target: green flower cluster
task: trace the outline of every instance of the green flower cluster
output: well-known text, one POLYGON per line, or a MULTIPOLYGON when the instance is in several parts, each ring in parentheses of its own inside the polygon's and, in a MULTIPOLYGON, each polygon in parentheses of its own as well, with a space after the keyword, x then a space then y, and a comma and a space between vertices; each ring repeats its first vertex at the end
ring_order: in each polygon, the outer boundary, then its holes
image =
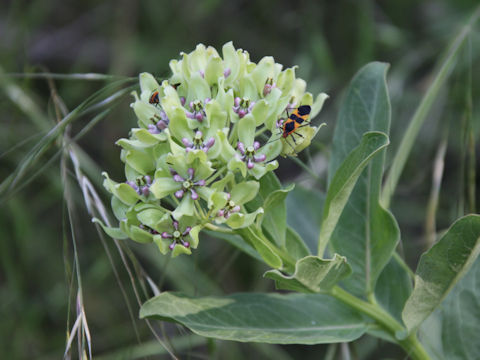
POLYGON ((198 244, 198 234, 204 227, 226 226, 234 230, 251 226, 263 213, 262 206, 249 212, 245 205, 256 197, 260 187, 259 178, 278 167, 276 157, 296 154, 308 145, 319 128, 306 125, 295 130, 299 135, 293 143, 292 135, 282 137, 282 120, 288 116, 287 112, 301 105, 310 105, 312 118, 319 112, 327 95, 320 93, 314 101, 312 94, 305 92, 306 84, 304 80, 296 78, 294 68, 282 69, 282 65, 275 63, 273 57, 265 57, 257 64, 249 60, 249 54, 242 50, 236 50, 230 41, 222 47, 223 59, 214 48, 199 44, 191 54, 181 53, 182 59, 169 62, 173 76, 159 84, 151 74, 140 73, 140 95, 134 92, 135 102, 131 105, 138 119, 138 128, 132 128, 129 139, 121 139, 116 143, 122 147, 121 159, 125 164, 126 182, 117 183, 105 175, 104 185, 112 195, 112 207, 120 228, 103 227, 108 234, 115 237, 130 238, 139 242, 155 242, 163 254, 172 251, 172 255, 189 254, 198 244))

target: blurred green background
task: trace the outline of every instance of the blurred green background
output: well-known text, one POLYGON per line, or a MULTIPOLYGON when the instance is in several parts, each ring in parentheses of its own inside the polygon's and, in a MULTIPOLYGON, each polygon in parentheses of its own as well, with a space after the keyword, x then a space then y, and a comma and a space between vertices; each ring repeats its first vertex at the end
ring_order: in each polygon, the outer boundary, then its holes
MULTIPOLYGON (((5 179, 56 121, 50 86, 45 79, 17 76, 22 73, 46 72, 61 73, 97 73, 133 77, 146 70, 161 78, 169 76, 168 61, 202 43, 220 49, 225 42, 232 40, 235 47, 247 50, 255 63, 268 54, 287 67, 299 65, 297 74, 306 80, 310 93, 327 92, 330 98, 315 122, 328 123, 309 152, 299 157, 324 180, 329 145, 342 92, 356 71, 369 61, 377 60, 391 63, 388 81, 392 103, 392 147, 396 147, 413 112, 431 79, 433 69, 451 40, 465 22, 478 0, 290 1, 193 0, 173 1, 115 1, 3 0, 0 5, 0 66, 4 72, 18 75, 0 78, 0 82, 19 86, 23 104, 33 101, 34 110, 27 115, 4 90, 0 99, 0 179, 5 179)), ((12 359, 56 359, 63 356, 67 331, 75 320, 76 283, 70 288, 73 249, 60 174, 60 157, 54 158, 60 144, 54 144, 8 195, 0 200, 0 357, 12 359)), ((392 208, 399 221, 408 263, 413 267, 425 245, 425 223, 431 188, 432 163, 442 138, 448 140, 442 191, 437 208, 437 229, 446 228, 467 206, 465 198, 466 154, 466 131, 470 97, 477 100, 479 94, 478 25, 461 55, 448 84, 435 104, 419 136, 395 197, 392 208)), ((145 324, 136 320, 138 309, 127 272, 114 245, 108 238, 103 245, 88 215, 79 189, 72 174, 68 174, 74 204, 73 223, 82 282, 83 298, 95 358, 131 358, 151 353, 151 358, 167 358, 145 324), (126 299, 114 274, 112 262, 126 293, 126 299), (131 304, 135 327, 129 315, 126 300, 131 304)), ((129 244, 136 257, 161 290, 179 290, 200 295, 273 290, 272 282, 261 277, 266 267, 219 240, 205 237, 198 251, 192 256, 168 261, 151 247, 129 244)), ((323 359, 333 346, 278 346, 225 342, 201 339, 174 325, 166 325, 161 331, 174 342, 176 353, 181 359, 242 359, 248 356, 258 359, 323 359)), ((118 101, 110 114, 79 141, 79 145, 91 159, 89 176, 108 206, 108 197, 102 192, 100 171, 104 169, 117 179, 123 178, 116 139, 126 136, 136 120, 129 106, 132 99, 128 94, 118 101)), ((348 348, 337 346, 334 358, 341 359, 403 359, 405 355, 398 347, 366 336, 348 348)), ((55 80, 56 91, 70 111, 93 93, 107 85, 105 81, 55 80)), ((293 161, 285 159, 277 173, 284 183, 293 181, 325 191, 325 181, 315 182, 293 161)), ((70 132, 75 135, 92 120, 93 115, 83 117, 73 124, 70 132)), ((478 108, 473 100, 471 119, 478 119, 478 108)), ((479 134, 477 120, 472 133, 479 134)))

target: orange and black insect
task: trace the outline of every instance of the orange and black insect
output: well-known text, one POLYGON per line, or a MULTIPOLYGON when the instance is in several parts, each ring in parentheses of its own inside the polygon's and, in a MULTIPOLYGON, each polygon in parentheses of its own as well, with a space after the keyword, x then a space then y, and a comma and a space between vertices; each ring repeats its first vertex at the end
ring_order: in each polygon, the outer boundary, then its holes
POLYGON ((149 99, 149 103, 154 105, 158 105, 160 103, 159 96, 159 91, 154 91, 150 97, 149 99))
POLYGON ((287 138, 290 134, 295 144, 296 144, 294 135, 298 135, 298 136, 302 137, 304 136, 296 132, 296 130, 301 127, 308 125, 306 122, 309 116, 312 108, 308 105, 302 105, 294 110, 282 124, 282 137, 287 138))

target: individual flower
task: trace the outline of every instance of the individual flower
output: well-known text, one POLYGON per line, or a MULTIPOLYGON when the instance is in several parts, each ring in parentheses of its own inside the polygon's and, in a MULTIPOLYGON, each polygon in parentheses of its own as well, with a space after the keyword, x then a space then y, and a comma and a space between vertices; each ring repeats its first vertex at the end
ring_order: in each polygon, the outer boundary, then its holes
POLYGON ((166 157, 165 162, 155 173, 153 184, 150 187, 150 191, 156 199, 161 199, 169 195, 173 195, 180 203, 173 212, 173 216, 178 219, 185 215, 193 215, 195 210, 195 202, 202 198, 207 202, 211 202, 210 198, 214 191, 206 186, 206 180, 214 171, 209 162, 195 161, 188 165, 184 155, 173 155, 171 154, 166 157))
POLYGON ((239 170, 243 177, 247 177, 247 172, 259 179, 268 171, 275 170, 278 166, 277 160, 269 161, 279 155, 281 145, 277 144, 272 144, 269 148, 261 147, 260 143, 255 140, 255 133, 256 127, 253 115, 247 115, 238 122, 238 140, 235 149, 228 143, 225 136, 221 135, 221 139, 223 142, 223 148, 225 151, 221 153, 223 157, 228 163, 228 169, 232 171, 239 170))
POLYGON ((235 184, 225 197, 216 202, 217 206, 213 210, 213 215, 217 224, 225 223, 231 228, 236 229, 250 226, 259 214, 263 213, 263 209, 261 207, 252 213, 247 213, 242 205, 256 198, 260 185, 258 181, 247 181, 241 183, 235 184))
POLYGON ((191 254, 191 248, 197 248, 199 240, 198 235, 201 229, 201 225, 196 225, 196 220, 192 217, 185 216, 178 220, 172 214, 165 214, 159 222, 155 226, 155 230, 161 234, 154 237, 154 241, 157 245, 160 251, 164 254, 170 251, 172 252, 172 257, 175 257, 181 254, 191 254))

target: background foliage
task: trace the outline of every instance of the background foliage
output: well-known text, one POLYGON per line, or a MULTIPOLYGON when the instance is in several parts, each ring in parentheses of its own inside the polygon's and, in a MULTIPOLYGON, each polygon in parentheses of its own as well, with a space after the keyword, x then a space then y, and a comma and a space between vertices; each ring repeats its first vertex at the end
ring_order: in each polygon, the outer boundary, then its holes
MULTIPOLYGON (((327 122, 310 151, 300 156, 315 176, 290 159, 283 160, 277 173, 285 184, 293 182, 315 190, 307 190, 299 186, 288 200, 289 220, 308 234, 301 234, 307 239, 317 239, 312 232, 322 215, 321 209, 303 203, 302 199, 318 195, 320 205, 326 182, 326 167, 339 101, 343 90, 356 71, 367 62, 377 60, 391 63, 388 82, 392 104, 391 147, 395 149, 420 98, 430 83, 432 72, 452 36, 466 20, 477 1, 353 1, 319 2, 186 0, 181 3, 162 1, 103 1, 66 2, 38 1, 4 1, 0 6, 0 72, 11 73, 53 72, 70 74, 94 72, 132 77, 145 70, 161 77, 169 76, 168 61, 183 51, 190 52, 199 41, 218 48, 232 39, 235 46, 248 50, 254 62, 268 54, 286 66, 299 65, 298 75, 307 80, 310 92, 326 91, 331 97, 315 122, 327 122)), ((102 358, 130 357, 162 353, 162 347, 154 341, 145 323, 137 320, 137 307, 128 274, 112 242, 102 242, 91 222, 72 174, 67 174, 71 182, 68 194, 76 208, 72 218, 78 264, 73 261, 74 252, 60 171, 59 143, 53 143, 31 171, 24 175, 14 189, 0 200, 0 352, 14 358, 57 358, 64 353, 66 330, 72 326, 67 317, 75 307, 76 287, 69 288, 73 268, 78 265, 81 271, 83 298, 95 355, 102 358), (126 300, 130 303, 134 321, 130 318, 126 300)), ((467 179, 478 164, 469 147, 469 137, 478 134, 478 121, 469 129, 468 119, 478 119, 478 108, 472 100, 479 97, 478 26, 459 56, 455 69, 432 109, 414 147, 391 205, 401 229, 406 260, 413 268, 437 231, 443 230, 462 214, 476 210, 467 179), (431 174, 444 160, 444 170, 440 191, 431 174)), ((69 110, 106 85, 105 81, 55 80, 55 93, 45 80, 32 77, 0 77, 0 179, 5 179, 57 120, 51 96, 60 96, 69 110)), ((216 295, 225 293, 273 290, 273 281, 261 277, 266 267, 222 241, 206 238, 192 257, 183 257, 170 261, 145 246, 130 246, 140 263, 162 290, 179 290, 192 295, 216 295)), ((181 327, 167 325, 162 330, 172 341, 177 354, 184 358, 244 358, 252 354, 257 358, 321 358, 333 352, 334 346, 281 346, 214 341, 187 334, 181 327)), ((126 94, 115 105, 105 119, 98 123, 77 144, 86 153, 87 175, 101 192, 101 169, 105 169, 115 178, 122 178, 122 164, 118 161, 119 149, 113 141, 125 136, 136 120, 129 106, 132 99, 126 94)), ((348 353, 357 359, 402 358, 404 352, 388 343, 365 336, 349 348, 338 345, 337 358, 348 353)), ((70 133, 76 134, 93 121, 87 114, 73 124, 70 133)))

